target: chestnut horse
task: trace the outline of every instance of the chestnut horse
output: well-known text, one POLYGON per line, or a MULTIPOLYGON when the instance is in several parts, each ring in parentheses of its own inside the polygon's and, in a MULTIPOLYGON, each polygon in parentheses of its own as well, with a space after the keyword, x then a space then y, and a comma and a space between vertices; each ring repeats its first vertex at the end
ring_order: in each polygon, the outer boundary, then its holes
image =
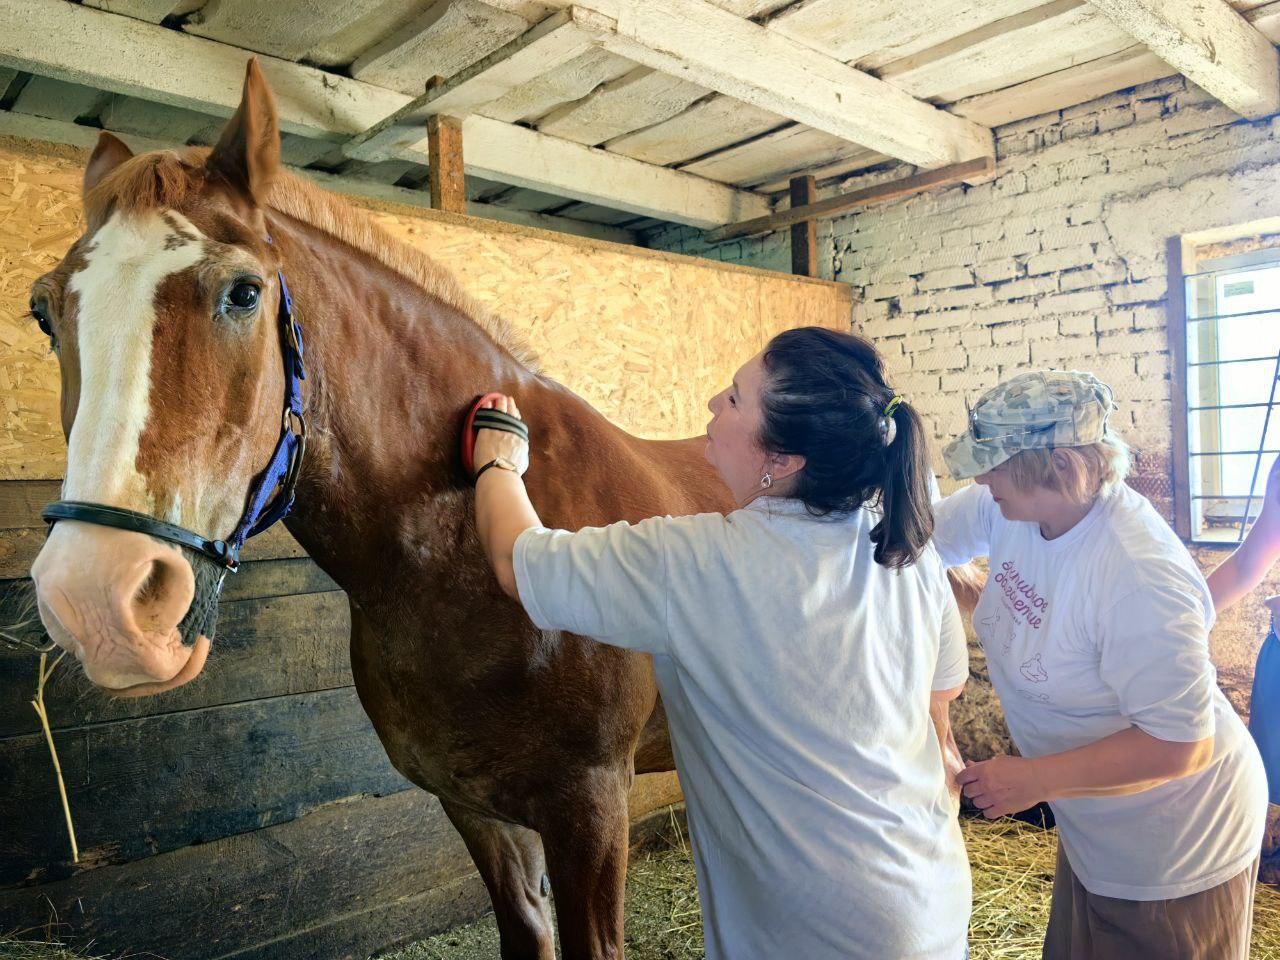
MULTIPOLYGON (((280 436, 285 377, 276 318, 281 292, 278 270, 287 278, 306 345, 303 398, 310 436, 287 528, 350 598, 352 667, 358 695, 396 769, 436 796, 465 841, 493 900, 504 958, 551 958, 553 942, 545 876, 551 878, 563 955, 568 958, 620 957, 628 827, 626 795, 635 773, 672 769, 666 726, 648 658, 571 635, 541 632, 500 591, 475 538, 472 490, 460 464, 457 432, 474 397, 492 389, 517 396, 534 432, 529 494, 547 524, 570 529, 658 515, 730 510, 732 500, 702 455, 703 441, 653 442, 629 437, 563 387, 543 377, 515 332, 473 303, 439 265, 383 234, 343 202, 281 170, 276 107, 256 63, 250 62, 241 104, 214 150, 157 151, 137 156, 104 132, 84 174, 87 230, 56 268, 34 284, 31 307, 58 351, 68 452, 64 497, 136 511, 194 531, 225 537, 240 522, 248 492, 280 436)), ((177 686, 198 674, 210 649, 208 608, 215 605, 220 568, 201 554, 135 531, 64 519, 54 527, 33 568, 42 618, 53 640, 75 653, 91 681, 120 695, 150 694, 177 686)))

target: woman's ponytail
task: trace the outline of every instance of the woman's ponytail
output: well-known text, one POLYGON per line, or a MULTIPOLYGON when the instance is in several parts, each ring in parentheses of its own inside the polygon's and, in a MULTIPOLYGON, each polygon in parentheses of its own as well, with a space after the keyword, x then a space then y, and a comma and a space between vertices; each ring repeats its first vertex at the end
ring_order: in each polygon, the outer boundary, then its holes
POLYGON ((884 477, 881 486, 880 504, 883 516, 870 533, 875 544, 874 559, 882 565, 893 568, 909 565, 917 559, 932 535, 934 525, 929 482, 930 468, 923 426, 915 410, 895 396, 889 416, 892 425, 886 436, 890 441, 884 449, 884 477))

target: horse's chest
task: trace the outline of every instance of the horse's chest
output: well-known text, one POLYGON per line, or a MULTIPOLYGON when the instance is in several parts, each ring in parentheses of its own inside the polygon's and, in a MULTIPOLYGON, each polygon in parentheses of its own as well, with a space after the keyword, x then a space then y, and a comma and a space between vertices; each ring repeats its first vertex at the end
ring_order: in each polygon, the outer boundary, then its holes
MULTIPOLYGON (((517 816, 508 785, 520 779, 510 746, 519 739, 517 711, 495 708, 505 699, 494 694, 493 675, 502 672, 501 665, 487 661, 484 651, 493 646, 474 628, 469 633, 458 619, 458 608, 427 604, 415 610, 412 618, 382 623, 352 611, 352 667, 359 696, 393 765, 412 782, 436 794, 507 818, 517 816)), ((502 630, 520 630, 519 625, 503 623, 502 630)), ((495 629, 491 621, 479 629, 495 629)))

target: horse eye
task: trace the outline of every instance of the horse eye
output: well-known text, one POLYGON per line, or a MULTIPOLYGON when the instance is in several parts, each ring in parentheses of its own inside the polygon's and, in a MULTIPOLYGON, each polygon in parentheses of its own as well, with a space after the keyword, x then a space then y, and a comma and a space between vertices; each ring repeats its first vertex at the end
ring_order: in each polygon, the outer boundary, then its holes
POLYGON ((39 328, 46 336, 53 338, 53 333, 52 328, 46 305, 43 300, 38 300, 33 298, 29 304, 30 313, 36 321, 39 328))
POLYGON ((244 279, 235 282, 228 291, 225 297, 225 305, 227 309, 240 313, 246 313, 253 310, 258 306, 261 290, 260 281, 244 279))

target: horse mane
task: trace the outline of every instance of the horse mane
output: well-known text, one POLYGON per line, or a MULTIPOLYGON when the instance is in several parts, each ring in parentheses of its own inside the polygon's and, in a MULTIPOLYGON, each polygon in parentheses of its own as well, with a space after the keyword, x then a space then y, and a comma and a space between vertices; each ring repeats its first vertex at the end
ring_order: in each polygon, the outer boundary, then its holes
MULTIPOLYGON (((468 317, 527 368, 537 372, 538 358, 521 332, 468 294, 450 271, 416 248, 390 235, 365 213, 337 195, 323 189, 290 172, 281 170, 271 184, 268 203, 272 209, 312 226, 365 253, 418 286, 427 294, 468 317)), ((178 209, 202 187, 203 179, 193 174, 204 167, 209 148, 188 148, 181 150, 160 150, 139 154, 111 171, 85 196, 85 211, 91 225, 104 221, 112 210, 135 211, 165 207, 178 209)))

